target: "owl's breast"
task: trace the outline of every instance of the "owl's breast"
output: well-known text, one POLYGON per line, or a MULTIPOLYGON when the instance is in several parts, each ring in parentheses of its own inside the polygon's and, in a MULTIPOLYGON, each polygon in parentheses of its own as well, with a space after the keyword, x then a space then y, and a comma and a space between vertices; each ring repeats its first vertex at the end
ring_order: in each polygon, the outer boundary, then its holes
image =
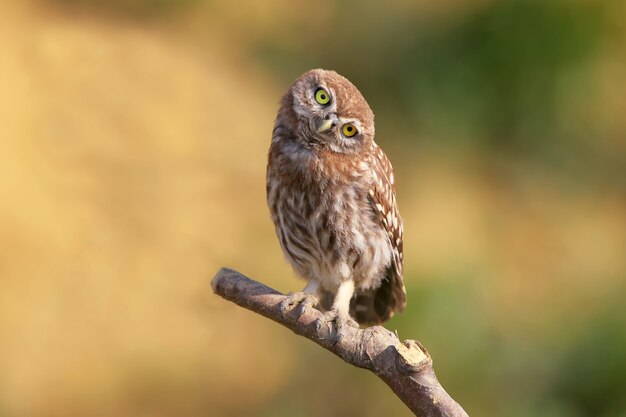
POLYGON ((358 289, 378 286, 383 276, 383 271, 390 262, 391 250, 387 236, 377 219, 368 198, 369 179, 361 175, 345 175, 331 176, 310 174, 306 175, 293 175, 288 178, 268 169, 268 201, 279 239, 285 255, 298 273, 309 279, 317 279, 324 288, 333 291, 343 280, 354 279, 358 289))
MULTIPOLYGON (((377 286, 382 278, 382 270, 390 263, 391 253, 388 238, 378 221, 371 207, 368 197, 368 188, 358 183, 344 185, 328 195, 328 203, 321 210, 320 216, 325 217, 321 229, 317 229, 317 235, 323 250, 330 255, 326 263, 330 282, 337 284, 337 279, 354 279, 357 287, 364 288, 377 286)), ((312 219, 311 224, 315 224, 316 220, 312 219)))

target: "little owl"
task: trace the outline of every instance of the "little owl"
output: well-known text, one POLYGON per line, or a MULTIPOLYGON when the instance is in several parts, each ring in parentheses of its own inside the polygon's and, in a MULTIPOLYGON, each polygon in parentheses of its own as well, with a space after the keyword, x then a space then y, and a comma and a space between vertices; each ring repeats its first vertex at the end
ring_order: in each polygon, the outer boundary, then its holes
POLYGON ((290 293, 281 307, 285 313, 300 304, 301 311, 318 304, 326 311, 317 324, 319 328, 331 322, 335 323, 338 337, 344 325, 357 326, 354 320, 363 325, 380 324, 390 319, 396 311, 401 312, 407 303, 403 279, 403 228, 396 201, 393 170, 390 161, 374 141, 374 115, 360 91, 346 78, 333 71, 314 69, 298 78, 283 97, 276 119, 268 158, 267 177, 267 200, 282 250, 296 272, 308 281, 303 291, 290 293))

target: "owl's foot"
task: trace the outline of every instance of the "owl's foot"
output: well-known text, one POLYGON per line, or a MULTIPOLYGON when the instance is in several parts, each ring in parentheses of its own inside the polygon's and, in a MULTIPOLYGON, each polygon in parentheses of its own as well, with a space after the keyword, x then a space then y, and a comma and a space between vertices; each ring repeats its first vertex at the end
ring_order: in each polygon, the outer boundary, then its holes
MULTIPOLYGON (((333 344, 337 344, 343 336, 344 330, 347 327, 353 327, 358 328, 359 324, 346 312, 342 312, 333 308, 332 310, 325 312, 322 317, 319 318, 316 323, 316 328, 318 332, 324 328, 328 329, 328 323, 335 323, 334 333, 332 337, 333 339, 333 344)), ((332 333, 332 326, 330 330, 332 333)))
POLYGON ((285 299, 281 302, 279 307, 281 312, 283 316, 295 309, 297 307, 299 307, 298 317, 299 317, 311 308, 316 306, 318 303, 318 299, 317 295, 311 293, 305 292, 291 292, 287 294, 285 299))

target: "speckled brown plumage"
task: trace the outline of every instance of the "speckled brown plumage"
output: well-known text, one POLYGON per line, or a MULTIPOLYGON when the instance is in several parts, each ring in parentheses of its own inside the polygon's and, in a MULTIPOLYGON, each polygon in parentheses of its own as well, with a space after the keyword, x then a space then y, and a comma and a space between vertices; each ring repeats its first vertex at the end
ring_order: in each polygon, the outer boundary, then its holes
POLYGON ((350 319, 348 313, 362 324, 376 324, 388 320, 395 311, 402 311, 407 303, 403 280, 403 228, 396 201, 393 169, 387 157, 374 141, 374 115, 360 92, 350 81, 333 71, 316 69, 308 72, 295 81, 283 98, 276 120, 268 159, 267 178, 267 199, 279 240, 286 257, 298 274, 309 281, 303 293, 293 293, 293 305, 307 299, 310 306, 318 301, 329 311, 329 319, 337 322, 338 327, 350 319), (325 305, 324 299, 332 299, 332 305, 325 305))

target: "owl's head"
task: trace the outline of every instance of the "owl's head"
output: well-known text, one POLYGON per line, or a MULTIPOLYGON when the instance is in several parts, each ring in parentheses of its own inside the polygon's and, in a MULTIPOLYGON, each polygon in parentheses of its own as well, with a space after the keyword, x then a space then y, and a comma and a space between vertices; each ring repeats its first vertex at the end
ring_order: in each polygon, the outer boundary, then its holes
POLYGON ((374 116, 368 104, 358 89, 346 78, 333 71, 318 69, 313 69, 304 74, 295 81, 284 98, 283 105, 292 109, 291 122, 294 126, 290 126, 298 140, 307 145, 318 145, 339 153, 357 153, 365 149, 369 149, 374 137, 374 116))

